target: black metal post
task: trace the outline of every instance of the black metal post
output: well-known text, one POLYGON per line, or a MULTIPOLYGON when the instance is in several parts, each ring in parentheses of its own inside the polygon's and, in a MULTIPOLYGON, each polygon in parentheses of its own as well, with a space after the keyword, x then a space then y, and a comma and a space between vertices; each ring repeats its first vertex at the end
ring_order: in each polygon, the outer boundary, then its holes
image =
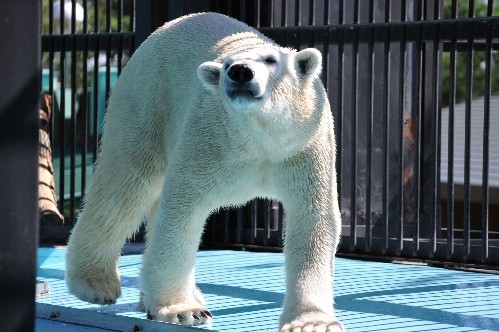
POLYGON ((152 9, 152 0, 144 0, 136 2, 135 15, 135 49, 137 49, 143 41, 145 41, 152 31, 152 23, 151 19, 153 7, 152 9))
POLYGON ((37 226, 38 216, 37 210, 38 178, 37 172, 38 164, 38 109, 41 87, 40 75, 41 33, 41 1, 0 1, 0 8, 0 108, 0 219, 2 230, 0 234, 0 312, 2 331, 33 331, 35 307, 34 301, 36 273, 37 226))

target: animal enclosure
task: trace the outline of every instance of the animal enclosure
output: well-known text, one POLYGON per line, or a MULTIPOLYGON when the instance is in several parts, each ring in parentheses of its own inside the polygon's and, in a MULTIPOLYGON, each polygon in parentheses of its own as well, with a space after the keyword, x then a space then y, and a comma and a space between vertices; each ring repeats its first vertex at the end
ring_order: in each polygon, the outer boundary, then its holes
MULTIPOLYGON (((499 263, 499 190, 496 141, 499 85, 499 72, 492 69, 499 64, 499 10, 493 0, 464 2, 455 0, 355 1, 335 0, 283 1, 135 1, 129 0, 81 1, 81 16, 76 1, 70 1, 69 12, 54 10, 54 0, 44 0, 42 48, 44 90, 55 96, 52 137, 59 209, 64 212, 66 224, 42 226, 42 239, 64 239, 75 222, 85 185, 91 180, 107 98, 118 75, 137 46, 158 26, 166 21, 191 12, 217 11, 234 17, 256 27, 280 44, 298 49, 315 46, 323 55, 322 79, 327 89, 335 122, 338 159, 338 178, 343 227, 340 252, 494 264, 499 263)), ((280 250, 285 232, 285 211, 278 201, 254 200, 243 208, 223 211, 209 218, 203 241, 205 247, 243 247, 280 250)))

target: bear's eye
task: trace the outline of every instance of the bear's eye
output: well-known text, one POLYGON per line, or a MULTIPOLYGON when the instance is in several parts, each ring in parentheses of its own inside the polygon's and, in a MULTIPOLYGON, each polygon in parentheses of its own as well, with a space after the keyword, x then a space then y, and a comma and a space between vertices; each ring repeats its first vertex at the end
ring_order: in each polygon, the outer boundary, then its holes
POLYGON ((265 58, 265 62, 268 64, 274 64, 278 61, 272 56, 269 56, 265 58))

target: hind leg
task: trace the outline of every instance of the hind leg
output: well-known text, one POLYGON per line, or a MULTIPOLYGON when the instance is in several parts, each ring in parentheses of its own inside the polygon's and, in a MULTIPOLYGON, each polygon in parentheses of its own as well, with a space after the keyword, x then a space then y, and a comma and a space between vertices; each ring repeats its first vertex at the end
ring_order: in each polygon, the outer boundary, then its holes
POLYGON ((162 180, 158 172, 143 174, 126 168, 120 169, 115 166, 120 163, 107 163, 116 167, 106 167, 102 163, 97 166, 95 177, 93 182, 86 192, 83 210, 69 240, 66 261, 66 283, 70 292, 82 300, 93 303, 102 304, 113 304, 121 294, 121 289, 119 273, 117 265, 121 249, 124 243, 139 227, 145 214, 159 194, 162 180))

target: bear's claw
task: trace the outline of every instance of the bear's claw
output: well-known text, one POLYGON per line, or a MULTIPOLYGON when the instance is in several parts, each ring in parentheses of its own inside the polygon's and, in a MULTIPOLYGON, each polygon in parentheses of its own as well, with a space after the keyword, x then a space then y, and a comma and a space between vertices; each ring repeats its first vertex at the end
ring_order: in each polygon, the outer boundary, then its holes
POLYGON ((345 331, 341 323, 337 322, 329 323, 323 322, 298 324, 294 323, 288 324, 282 327, 281 332, 320 332, 343 332, 345 331))
POLYGON ((344 332, 345 330, 344 326, 334 317, 321 313, 313 312, 305 313, 296 318, 289 323, 283 325, 280 332, 344 332))
POLYGON ((211 313, 203 307, 196 305, 181 304, 177 305, 174 305, 161 308, 155 312, 158 313, 153 315, 149 310, 147 313, 147 318, 151 320, 155 320, 162 321, 170 323, 183 325, 188 326, 198 325, 210 322, 212 317, 213 317, 211 313))
POLYGON ((206 310, 204 311, 202 311, 201 314, 204 318, 209 318, 207 317, 211 318, 213 317, 210 311, 206 310))

